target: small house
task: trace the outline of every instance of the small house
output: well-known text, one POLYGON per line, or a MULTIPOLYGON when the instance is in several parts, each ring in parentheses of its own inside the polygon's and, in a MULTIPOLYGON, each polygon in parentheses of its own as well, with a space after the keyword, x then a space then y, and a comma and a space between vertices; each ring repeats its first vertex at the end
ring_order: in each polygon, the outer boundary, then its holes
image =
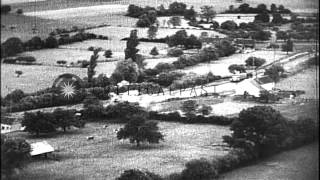
POLYGON ((31 143, 30 146, 31 146, 31 150, 30 154, 31 156, 42 155, 42 154, 47 155, 49 153, 50 153, 54 152, 54 148, 46 141, 42 141, 42 142, 31 143))
POLYGON ((1 134, 2 134, 6 133, 11 132, 12 126, 8 124, 2 124, 1 122, 1 134))
POLYGON ((236 44, 245 48, 255 48, 255 40, 251 39, 248 39, 238 38, 236 39, 235 40, 235 44, 236 44))

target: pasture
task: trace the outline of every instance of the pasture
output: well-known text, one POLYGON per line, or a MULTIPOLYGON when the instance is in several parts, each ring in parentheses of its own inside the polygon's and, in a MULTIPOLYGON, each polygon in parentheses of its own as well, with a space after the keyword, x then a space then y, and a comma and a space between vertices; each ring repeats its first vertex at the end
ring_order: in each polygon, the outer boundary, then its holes
POLYGON ((191 125, 176 123, 159 122, 160 131, 164 134, 165 141, 155 145, 142 145, 139 149, 127 141, 121 141, 117 140, 114 130, 123 126, 119 124, 109 124, 105 130, 102 123, 88 123, 84 129, 71 131, 65 134, 60 134, 54 137, 49 138, 45 137, 35 139, 24 133, 12 133, 11 136, 27 138, 27 141, 34 142, 45 140, 57 150, 56 155, 60 161, 46 160, 36 160, 32 162, 18 175, 20 179, 51 179, 51 177, 58 179, 113 179, 118 176, 125 170, 133 168, 146 169, 152 172, 163 175, 167 175, 174 172, 178 172, 182 171, 186 162, 190 160, 202 157, 206 158, 225 155, 227 151, 221 147, 213 145, 222 143, 222 136, 230 134, 229 127, 210 125, 191 125), (94 140, 87 141, 86 136, 94 136, 94 140))

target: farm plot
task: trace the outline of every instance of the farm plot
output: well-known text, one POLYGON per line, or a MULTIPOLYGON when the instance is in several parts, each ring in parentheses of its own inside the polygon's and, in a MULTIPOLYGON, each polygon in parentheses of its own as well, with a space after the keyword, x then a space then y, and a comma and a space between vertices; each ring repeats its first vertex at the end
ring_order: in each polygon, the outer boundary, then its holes
MULTIPOLYGON (((116 39, 113 39, 109 40, 88 40, 81 42, 74 43, 72 44, 58 46, 61 48, 72 49, 78 49, 87 50, 89 46, 96 47, 100 47, 104 49, 104 50, 109 49, 111 49, 113 53, 114 52, 118 52, 118 54, 114 54, 118 57, 120 57, 124 58, 124 51, 126 47, 126 41, 121 41, 116 39)), ((167 49, 167 44, 163 43, 142 42, 141 42, 140 42, 138 46, 137 47, 140 51, 137 53, 145 54, 149 54, 152 48, 155 47, 161 52, 161 50, 167 49)))
POLYGON ((52 86, 53 81, 61 74, 66 73, 72 73, 77 75, 82 78, 86 76, 87 70, 79 68, 69 68, 49 66, 25 66, 21 65, 1 64, 1 95, 4 96, 10 92, 16 89, 20 89, 24 91, 29 93, 44 89, 52 86), (23 73, 18 79, 15 74, 16 69, 22 71, 23 73))
POLYGON ((255 51, 250 53, 242 54, 235 54, 228 57, 224 57, 219 59, 220 60, 209 62, 211 63, 204 63, 188 68, 183 69, 182 71, 186 73, 188 73, 192 72, 198 74, 202 74, 202 75, 206 74, 211 71, 213 74, 223 76, 228 76, 232 74, 228 71, 228 67, 232 64, 245 64, 245 60, 250 57, 252 56, 260 58, 264 58, 266 61, 266 63, 270 63, 276 60, 286 56, 286 52, 276 51, 276 54, 272 51, 266 51, 258 50, 260 51, 255 51))
MULTIPOLYGON (((129 37, 130 33, 131 30, 136 29, 138 30, 138 34, 137 34, 139 38, 148 38, 148 28, 142 28, 124 27, 101 27, 103 28, 98 28, 90 30, 87 31, 100 35, 112 36, 110 37, 120 39, 127 37, 129 37)), ((185 29, 188 35, 192 34, 196 36, 200 36, 202 32, 207 32, 209 36, 213 36, 226 37, 226 35, 219 33, 215 31, 203 30, 189 29, 185 29)), ((183 29, 159 28, 157 34, 156 38, 164 38, 171 35, 175 34, 178 31, 183 29)))
POLYGON ((59 161, 35 161, 29 164, 19 176, 24 179, 49 179, 54 176, 57 179, 114 179, 118 176, 125 170, 134 168, 147 169, 152 172, 163 175, 167 175, 174 172, 178 172, 182 171, 186 162, 192 159, 197 159, 202 157, 206 158, 225 155, 227 151, 218 146, 213 146, 213 144, 218 144, 222 143, 222 135, 230 135, 229 127, 209 125, 189 125, 177 123, 173 123, 159 122, 160 131, 165 135, 165 141, 158 145, 142 146, 139 150, 127 141, 121 141, 117 140, 114 130, 119 128, 123 125, 115 124, 108 124, 107 130, 102 128, 104 124, 100 123, 90 123, 83 129, 68 133, 64 135, 61 134, 52 138, 47 138, 33 139, 29 137, 24 133, 10 134, 16 137, 26 137, 28 141, 32 142, 45 140, 58 150, 57 155, 60 159, 59 161), (96 138, 92 141, 86 141, 86 136, 93 136, 96 138))

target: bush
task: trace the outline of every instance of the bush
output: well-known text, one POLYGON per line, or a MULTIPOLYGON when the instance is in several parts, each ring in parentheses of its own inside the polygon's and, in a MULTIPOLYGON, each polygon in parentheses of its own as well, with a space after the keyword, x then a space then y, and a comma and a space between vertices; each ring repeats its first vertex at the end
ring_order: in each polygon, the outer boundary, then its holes
POLYGON ((57 48, 58 46, 58 40, 53 36, 49 36, 45 41, 45 47, 48 48, 57 48))
POLYGON ((173 48, 169 49, 167 54, 170 56, 174 57, 178 57, 182 55, 183 54, 183 50, 179 48, 173 48))
POLYGON ((74 126, 80 128, 84 127, 85 123, 86 122, 75 117, 75 110, 64 110, 60 108, 58 108, 54 110, 52 114, 53 114, 54 122, 56 126, 62 128, 65 133, 67 128, 71 129, 69 128, 72 126, 74 126))
POLYGON ((83 116, 87 118, 91 118, 96 119, 94 118, 99 118, 103 117, 104 111, 103 105, 96 96, 92 95, 88 95, 83 101, 84 106, 83 104, 84 109, 83 112, 83 116))
POLYGON ((229 71, 229 72, 234 73, 237 71, 241 73, 247 72, 246 71, 246 70, 244 66, 242 65, 233 64, 228 67, 229 71))
POLYGON ((266 69, 264 74, 268 76, 274 80, 276 82, 278 82, 279 81, 281 76, 284 72, 284 68, 282 66, 278 65, 274 65, 270 67, 271 68, 266 69))
POLYGON ((136 82, 138 79, 139 74, 138 67, 137 63, 134 62, 130 59, 126 59, 128 60, 123 60, 118 62, 116 66, 116 68, 111 76, 111 80, 112 79, 114 83, 118 83, 122 81, 123 80, 125 80, 131 83, 136 82))
POLYGON ((254 66, 259 67, 263 65, 266 61, 265 59, 254 57, 252 57, 252 56, 248 58, 245 62, 246 66, 254 66))
POLYGON ((213 179, 217 177, 218 176, 218 172, 214 166, 207 160, 203 158, 202 159, 196 160, 194 160, 187 162, 186 167, 187 168, 182 171, 182 179, 187 180, 204 180, 213 179))
POLYGON ((161 63, 159 63, 153 68, 158 72, 166 72, 170 71, 174 69, 174 65, 173 64, 165 63, 159 62, 161 63))
POLYGON ((271 38, 271 33, 269 31, 265 31, 259 30, 261 31, 256 31, 250 32, 251 38, 252 36, 252 39, 264 41, 269 40, 270 36, 271 38))
POLYGON ((223 29, 230 30, 231 31, 237 29, 237 24, 233 21, 228 20, 228 21, 223 22, 220 27, 223 29))
POLYGON ((26 64, 31 63, 32 63, 36 61, 35 57, 31 56, 19 56, 16 58, 16 62, 17 61, 20 63, 28 63, 26 64))
POLYGON ((17 9, 16 13, 19 14, 23 14, 23 10, 21 9, 17 9))
POLYGON ((26 162, 30 157, 30 154, 31 148, 29 143, 22 139, 11 139, 2 135, 1 136, 1 179, 11 179, 12 176, 15 168, 21 168, 26 162))
POLYGON ((4 101, 9 102, 17 103, 18 102, 24 97, 26 96, 24 92, 22 90, 18 89, 15 90, 5 96, 4 101))
POLYGON ((188 101, 184 101, 182 105, 181 110, 188 116, 194 115, 196 112, 196 108, 197 110, 198 105, 195 100, 186 100, 188 101))
POLYGON ((162 178, 158 175, 155 174, 148 171, 143 171, 136 169, 129 169, 131 170, 126 170, 122 173, 120 177, 116 178, 116 180, 162 180, 162 178))
POLYGON ((112 53, 111 49, 109 49, 104 52, 104 56, 107 58, 111 58, 112 57, 112 53))
POLYGON ((4 43, 3 42, 1 46, 2 50, 1 55, 2 57, 13 56, 19 53, 23 52, 23 44, 20 38, 12 37, 14 38, 11 38, 7 39, 4 43))
POLYGON ((177 79, 182 77, 184 74, 185 73, 177 72, 163 72, 158 75, 158 76, 151 79, 150 80, 150 81, 160 85, 163 86, 167 86, 171 85, 173 81, 177 79))
POLYGON ((156 56, 159 55, 158 49, 155 47, 150 51, 150 55, 156 56))

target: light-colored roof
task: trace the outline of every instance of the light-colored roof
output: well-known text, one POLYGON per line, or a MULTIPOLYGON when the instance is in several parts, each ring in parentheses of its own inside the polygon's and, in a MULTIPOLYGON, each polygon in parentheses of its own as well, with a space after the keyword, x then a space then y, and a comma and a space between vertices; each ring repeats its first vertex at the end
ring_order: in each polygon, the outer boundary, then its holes
POLYGON ((30 155, 33 156, 42 154, 52 152, 54 151, 54 149, 50 144, 49 145, 47 141, 41 141, 43 142, 38 142, 30 144, 31 148, 31 150, 30 155))

